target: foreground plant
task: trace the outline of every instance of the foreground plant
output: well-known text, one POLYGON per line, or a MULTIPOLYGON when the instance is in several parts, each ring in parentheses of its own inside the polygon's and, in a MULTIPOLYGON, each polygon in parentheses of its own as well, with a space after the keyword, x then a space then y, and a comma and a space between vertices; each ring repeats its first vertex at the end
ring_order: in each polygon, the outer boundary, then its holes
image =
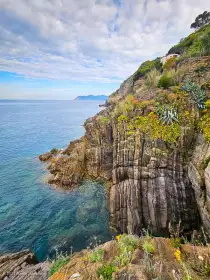
POLYGON ((101 277, 104 280, 111 280, 112 278, 113 271, 114 273, 116 270, 116 266, 112 264, 108 265, 104 265, 97 270, 97 273, 101 280, 101 277))
POLYGON ((50 276, 51 276, 55 273, 65 265, 69 262, 70 258, 70 257, 62 255, 63 254, 58 254, 60 255, 57 255, 55 260, 52 261, 52 264, 50 268, 49 275, 50 276))
POLYGON ((120 253, 115 259, 115 264, 120 267, 126 265, 131 261, 132 255, 134 251, 138 246, 139 240, 139 238, 133 235, 128 235, 124 234, 122 235, 118 235, 116 238, 119 244, 120 249, 120 253))
POLYGON ((94 249, 89 253, 88 258, 90 261, 91 262, 99 262, 103 261, 104 254, 104 250, 101 248, 96 248, 94 249))

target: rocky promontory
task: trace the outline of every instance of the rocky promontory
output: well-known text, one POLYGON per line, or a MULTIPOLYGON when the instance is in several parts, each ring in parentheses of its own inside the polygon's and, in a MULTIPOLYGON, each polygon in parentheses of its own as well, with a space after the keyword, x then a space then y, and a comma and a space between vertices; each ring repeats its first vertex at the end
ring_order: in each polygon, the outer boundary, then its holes
MULTIPOLYGON (((178 224, 181 220, 183 232, 189 233, 200 227, 202 220, 206 228, 210 228, 209 214, 208 209, 209 167, 203 164, 210 156, 210 145, 194 124, 181 127, 181 132, 175 142, 167 142, 160 138, 154 139, 147 133, 142 133, 140 129, 130 132, 128 126, 132 126, 127 119, 134 117, 116 112, 118 102, 126 102, 126 97, 131 95, 135 104, 146 104, 146 108, 132 108, 133 112, 128 113, 145 117, 155 110, 150 102, 162 94, 171 96, 175 94, 171 88, 167 89, 156 88, 152 89, 146 89, 144 76, 135 80, 133 76, 124 82, 118 91, 111 95, 108 101, 109 106, 98 114, 85 122, 86 133, 80 140, 74 141, 63 151, 51 159, 48 168, 52 175, 49 182, 65 188, 71 188, 77 185, 85 178, 107 181, 110 187, 109 192, 111 223, 118 231, 122 232, 139 234, 143 228, 150 228, 155 235, 169 235, 169 223, 178 224), (121 115, 126 119, 119 120, 121 115)), ((188 78, 201 85, 210 79, 210 73, 209 68, 201 78, 195 70, 203 65, 210 66, 210 57, 187 59, 177 65, 178 70, 184 69, 183 74, 180 78, 181 84, 188 78)), ((190 104, 188 110, 193 122, 198 118, 195 104, 190 104)))
MULTIPOLYGON (((186 57, 186 50, 183 46, 183 52, 178 59, 174 58, 162 65, 159 58, 144 62, 135 73, 124 82, 117 91, 110 95, 106 103, 106 108, 95 116, 88 119, 84 124, 85 134, 81 139, 71 142, 65 150, 59 152, 55 155, 46 154, 49 159, 48 168, 51 174, 49 183, 65 188, 70 189, 78 185, 84 179, 102 180, 107 183, 108 191, 111 226, 121 233, 140 234, 143 229, 149 229, 154 235, 167 236, 179 226, 182 233, 188 236, 195 230, 200 230, 202 226, 210 234, 210 126, 210 65, 210 55, 201 55, 193 57, 186 57)), ((209 29, 209 25, 203 29, 206 33, 209 29)), ((196 36, 200 36, 199 30, 196 36)))

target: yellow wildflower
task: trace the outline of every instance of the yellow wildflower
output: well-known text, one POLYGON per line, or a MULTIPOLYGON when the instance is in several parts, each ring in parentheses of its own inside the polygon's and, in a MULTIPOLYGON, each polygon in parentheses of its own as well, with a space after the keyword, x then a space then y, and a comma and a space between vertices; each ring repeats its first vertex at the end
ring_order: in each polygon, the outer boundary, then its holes
POLYGON ((121 237, 121 235, 117 235, 116 238, 117 241, 119 241, 121 237))
POLYGON ((176 256, 177 261, 181 261, 181 251, 178 249, 177 249, 174 254, 175 258, 176 256))

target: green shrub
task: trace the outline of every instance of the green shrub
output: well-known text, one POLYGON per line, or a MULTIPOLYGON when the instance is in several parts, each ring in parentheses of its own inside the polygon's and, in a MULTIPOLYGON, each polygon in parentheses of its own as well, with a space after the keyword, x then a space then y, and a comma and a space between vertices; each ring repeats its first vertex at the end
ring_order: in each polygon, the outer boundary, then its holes
POLYGON ((127 122, 128 121, 128 117, 125 115, 120 115, 118 118, 118 122, 123 122, 123 121, 127 122))
POLYGON ((51 276, 61 268, 68 263, 70 258, 62 255, 58 255, 60 256, 56 257, 56 260, 53 261, 51 267, 50 266, 49 276, 51 276))
POLYGON ((57 154, 58 153, 58 149, 54 148, 49 152, 52 154, 57 154))
POLYGON ((169 70, 163 74, 159 81, 158 86, 159 87, 167 89, 168 88, 172 86, 176 86, 177 85, 181 82, 184 75, 185 72, 186 74, 186 69, 185 67, 181 67, 176 70, 174 69, 169 70))
POLYGON ((153 69, 161 70, 162 69, 162 65, 160 59, 161 58, 157 58, 151 61, 150 60, 143 62, 139 68, 136 72, 134 76, 134 80, 136 80, 141 77, 145 76, 147 73, 153 69))
POLYGON ((121 249, 119 256, 116 256, 114 262, 118 267, 122 267, 128 265, 130 263, 132 256, 132 251, 128 251, 125 247, 124 249, 121 249))
POLYGON ((155 68, 151 70, 146 76, 146 84, 148 88, 153 88, 157 87, 159 80, 161 76, 160 72, 156 69, 155 68))
POLYGON ((201 40, 199 40, 195 41, 189 48, 188 51, 188 55, 191 57, 195 57, 200 56, 202 55, 202 51, 203 49, 201 40))
POLYGON ((173 85, 174 85, 172 77, 168 76, 170 75, 164 74, 163 74, 158 83, 158 87, 161 88, 167 89, 168 88, 173 85))
POLYGON ((119 242, 120 247, 126 248, 128 250, 132 251, 138 247, 139 239, 137 236, 133 235, 122 234, 120 239, 119 242))
POLYGON ((191 34, 186 38, 182 40, 176 45, 169 50, 168 54, 170 54, 177 53, 185 56, 186 57, 205 55, 205 49, 208 53, 209 47, 209 42, 210 24, 208 24, 197 31, 191 34))
POLYGON ((201 36, 202 47, 203 55, 209 55, 210 53, 210 30, 209 32, 202 37, 201 36))
POLYGON ((163 66, 164 71, 165 70, 169 70, 176 67, 177 61, 176 57, 171 57, 171 58, 167 60, 163 66))
POLYGON ((133 251, 138 247, 139 239, 139 238, 133 235, 130 235, 125 234, 117 236, 117 238, 119 245, 120 249, 120 253, 115 259, 115 264, 118 266, 126 266, 131 260, 133 251))
POLYGON ((155 248, 152 240, 151 240, 147 238, 144 240, 144 241, 142 246, 144 250, 147 254, 153 254, 155 252, 155 248))
POLYGON ((102 267, 98 268, 97 273, 100 278, 102 277, 103 280, 111 280, 112 278, 112 273, 116 271, 116 266, 111 264, 109 265, 103 265, 102 267))
POLYGON ((178 237, 174 237, 170 239, 170 243, 173 248, 178 248, 176 249, 180 248, 181 244, 181 239, 178 237))
POLYGON ((184 53, 184 51, 190 47, 193 43, 195 39, 196 38, 195 33, 191 33, 193 34, 190 34, 187 38, 180 40, 180 42, 176 45, 171 48, 168 53, 169 54, 177 53, 180 54, 184 53))
POLYGON ((103 261, 104 254, 104 250, 100 248, 95 248, 97 249, 93 249, 89 254, 88 257, 89 261, 94 262, 99 262, 103 261))

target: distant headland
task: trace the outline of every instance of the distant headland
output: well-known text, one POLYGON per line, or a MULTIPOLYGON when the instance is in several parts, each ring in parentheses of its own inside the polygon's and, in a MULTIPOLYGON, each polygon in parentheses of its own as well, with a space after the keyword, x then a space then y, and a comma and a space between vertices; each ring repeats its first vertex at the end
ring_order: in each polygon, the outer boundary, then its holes
POLYGON ((101 100, 106 101, 108 98, 108 96, 104 95, 88 95, 86 96, 79 96, 74 99, 75 100, 101 100))

